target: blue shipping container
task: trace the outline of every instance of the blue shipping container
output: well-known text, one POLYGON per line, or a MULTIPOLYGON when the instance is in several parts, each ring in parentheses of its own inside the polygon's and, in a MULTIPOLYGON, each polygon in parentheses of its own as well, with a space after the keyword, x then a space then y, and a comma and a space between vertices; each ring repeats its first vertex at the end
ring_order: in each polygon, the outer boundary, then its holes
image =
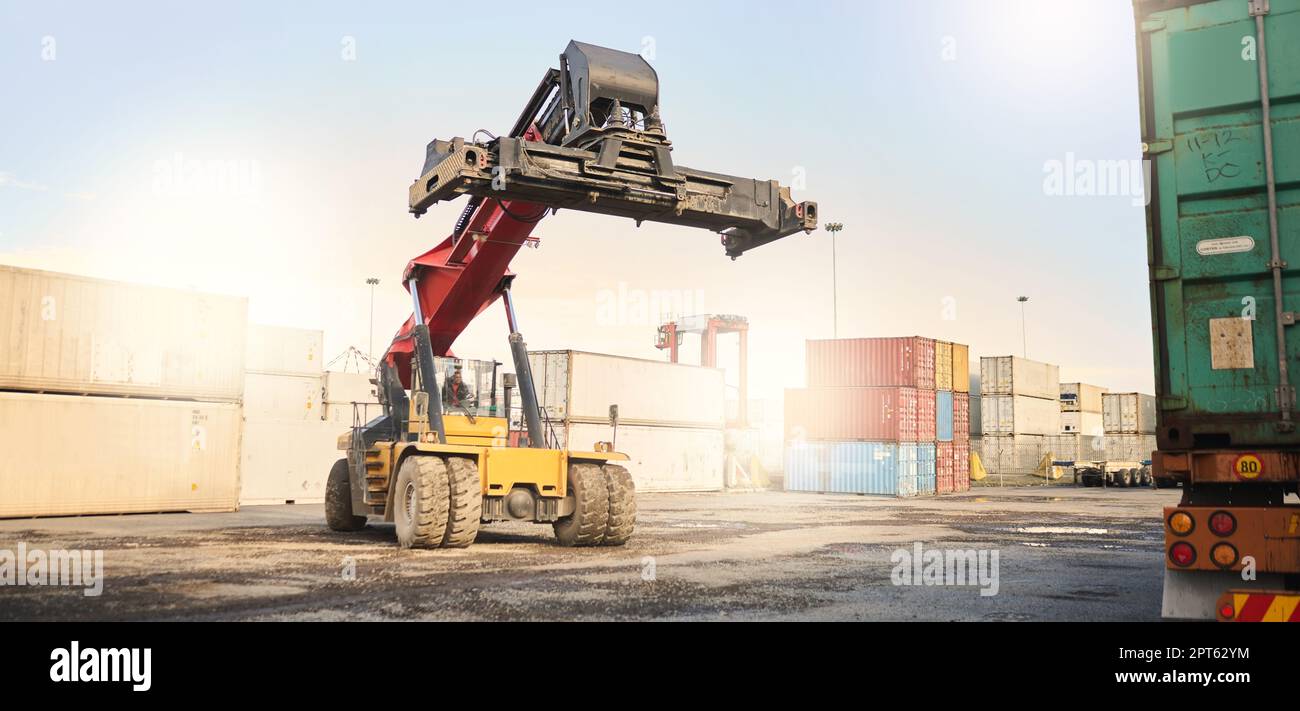
POLYGON ((941 441, 953 441, 953 391, 936 390, 936 440, 941 441))
POLYGON ((819 442, 787 443, 785 454, 784 481, 784 490, 791 491, 825 492, 830 490, 830 478, 828 464, 828 444, 819 442))
POLYGON ((936 455, 936 447, 933 443, 913 444, 899 444, 900 458, 910 470, 915 471, 915 490, 913 495, 934 495, 936 491, 937 478, 936 455))
POLYGON ((897 444, 890 442, 839 442, 830 444, 830 475, 831 491, 838 493, 872 494, 896 496, 900 490, 907 492, 914 486, 906 481, 900 484, 897 444))
POLYGON ((853 442, 804 442, 787 444, 785 455, 784 489, 788 491, 843 493, 905 497, 934 494, 936 489, 936 448, 934 443, 853 442))

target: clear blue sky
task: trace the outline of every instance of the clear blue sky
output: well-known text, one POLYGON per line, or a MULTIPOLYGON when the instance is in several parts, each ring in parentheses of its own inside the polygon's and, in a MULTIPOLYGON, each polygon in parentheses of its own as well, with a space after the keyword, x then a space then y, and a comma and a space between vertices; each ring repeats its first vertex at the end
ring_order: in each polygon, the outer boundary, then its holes
MULTIPOLYGON (((213 4, 0 2, 0 76, 5 93, 0 136, 0 261, 248 295, 254 320, 327 329, 327 350, 367 344, 368 276, 378 276, 376 341, 384 341, 410 308, 396 281, 406 260, 445 237, 460 204, 443 205, 418 223, 405 213, 406 188, 418 172, 427 140, 508 128, 533 87, 571 38, 635 52, 652 45, 664 116, 678 162, 696 168, 807 183, 795 198, 818 200, 824 219, 846 223, 838 242, 839 335, 928 335, 970 343, 978 356, 1021 352, 1019 294, 1028 295, 1028 355, 1061 364, 1063 377, 1148 393, 1152 386, 1142 213, 1129 195, 1061 197, 1044 194, 1044 165, 1070 155, 1090 161, 1136 160, 1139 140, 1131 6, 1127 0, 766 2, 560 3, 217 3, 213 4), (235 184, 212 193, 186 171, 216 164, 236 166, 235 184)), ((709 233, 563 212, 539 226, 542 248, 523 252, 515 261, 521 321, 531 346, 579 348, 653 357, 654 314, 640 316, 637 298, 683 297, 700 310, 748 315, 757 394, 766 397, 802 382, 802 339, 831 335, 831 252, 827 233, 791 237, 730 262, 709 233)), ((456 347, 463 355, 506 358, 503 317, 481 317, 456 347)))

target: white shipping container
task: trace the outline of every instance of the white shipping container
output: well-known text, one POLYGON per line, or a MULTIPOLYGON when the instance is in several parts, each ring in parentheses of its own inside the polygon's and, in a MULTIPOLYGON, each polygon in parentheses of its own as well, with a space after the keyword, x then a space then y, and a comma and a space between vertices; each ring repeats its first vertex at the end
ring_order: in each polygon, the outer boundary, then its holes
POLYGON ((1102 396, 1109 391, 1099 386, 1082 383, 1061 383, 1059 388, 1061 408, 1062 412, 1078 412, 1101 413, 1103 405, 1102 396))
POLYGON ((300 422, 250 420, 245 423, 241 457, 241 485, 239 500, 241 505, 299 503, 317 503, 322 501, 329 470, 338 459, 346 458, 345 452, 337 449, 337 437, 348 429, 326 421, 300 422))
POLYGON ((1100 436, 1104 434, 1103 415, 1099 412, 1084 412, 1070 411, 1060 413, 1061 423, 1061 433, 1080 434, 1091 436, 1100 436))
POLYGON ((1039 362, 1013 356, 1001 356, 999 357, 982 357, 980 363, 981 392, 985 395, 1020 395, 1057 401, 1060 395, 1059 366, 1039 362))
POLYGON ((1146 461, 1151 459, 1153 451, 1157 448, 1154 434, 1108 434, 1104 438, 1105 461, 1146 461))
POLYGON ((1057 400, 1015 395, 983 395, 980 404, 981 430, 984 435, 997 434, 1054 435, 1061 433, 1061 414, 1057 400))
POLYGON ((247 325, 247 299, 125 283, 0 265, 0 389, 237 402, 243 386, 245 332, 247 325))
POLYGON ((528 354, 541 408, 552 421, 607 423, 610 405, 618 404, 620 422, 631 425, 666 425, 696 427, 723 427, 725 410, 723 370, 719 369, 576 351, 535 351, 528 354))
POLYGON ((1103 421, 1105 434, 1154 434, 1156 423, 1155 396, 1137 393, 1108 393, 1103 396, 1103 421))
POLYGON ((373 374, 367 373, 353 373, 326 371, 323 377, 323 385, 324 401, 334 403, 378 403, 376 392, 376 386, 370 382, 373 374))
POLYGON ((256 324, 249 324, 246 351, 246 369, 253 372, 272 374, 319 376, 323 373, 322 353, 323 347, 323 331, 256 324))
POLYGON ((320 421, 323 416, 321 398, 321 379, 314 376, 282 375, 248 372, 245 377, 244 402, 244 412, 246 419, 298 421, 320 421))
MULTIPOLYGON (((627 425, 619 424, 614 449, 629 456, 631 461, 623 463, 632 475, 638 492, 701 491, 722 490, 724 483, 725 447, 724 434, 722 429, 627 425)), ((613 433, 608 424, 570 423, 564 427, 556 427, 562 447, 589 452, 597 441, 611 441, 613 433)))
POLYGON ((0 475, 0 517, 176 511, 232 511, 237 509, 239 478, 240 407, 232 403, 202 403, 132 398, 0 392, 0 475))

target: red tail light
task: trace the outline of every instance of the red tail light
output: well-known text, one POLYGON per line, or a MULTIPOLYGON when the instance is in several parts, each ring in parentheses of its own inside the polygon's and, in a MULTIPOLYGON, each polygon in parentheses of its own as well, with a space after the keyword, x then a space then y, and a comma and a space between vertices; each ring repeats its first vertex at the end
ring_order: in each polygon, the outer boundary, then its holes
POLYGON ((1170 559, 1176 566, 1185 567, 1192 565, 1196 559, 1196 553, 1194 548, 1188 543, 1184 541, 1180 541, 1171 546, 1168 553, 1170 559))
POLYGON ((1230 535, 1235 532, 1237 525, 1235 517, 1231 514, 1225 511, 1219 511, 1214 513, 1210 516, 1208 524, 1210 529, 1218 536, 1225 537, 1230 535))
POLYGON ((1235 610, 1233 604, 1231 602, 1223 604, 1220 608, 1219 615, 1224 619, 1232 619, 1235 615, 1235 610))

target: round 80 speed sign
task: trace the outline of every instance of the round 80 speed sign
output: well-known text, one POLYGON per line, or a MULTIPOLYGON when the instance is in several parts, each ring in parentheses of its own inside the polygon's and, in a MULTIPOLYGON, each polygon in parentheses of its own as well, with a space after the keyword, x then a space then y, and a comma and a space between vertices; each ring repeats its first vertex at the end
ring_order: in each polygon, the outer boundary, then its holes
POLYGON ((1252 480, 1256 478, 1261 474, 1263 469, 1261 461, 1259 457, 1253 454, 1242 454, 1235 459, 1233 465, 1233 472, 1238 478, 1252 480))

